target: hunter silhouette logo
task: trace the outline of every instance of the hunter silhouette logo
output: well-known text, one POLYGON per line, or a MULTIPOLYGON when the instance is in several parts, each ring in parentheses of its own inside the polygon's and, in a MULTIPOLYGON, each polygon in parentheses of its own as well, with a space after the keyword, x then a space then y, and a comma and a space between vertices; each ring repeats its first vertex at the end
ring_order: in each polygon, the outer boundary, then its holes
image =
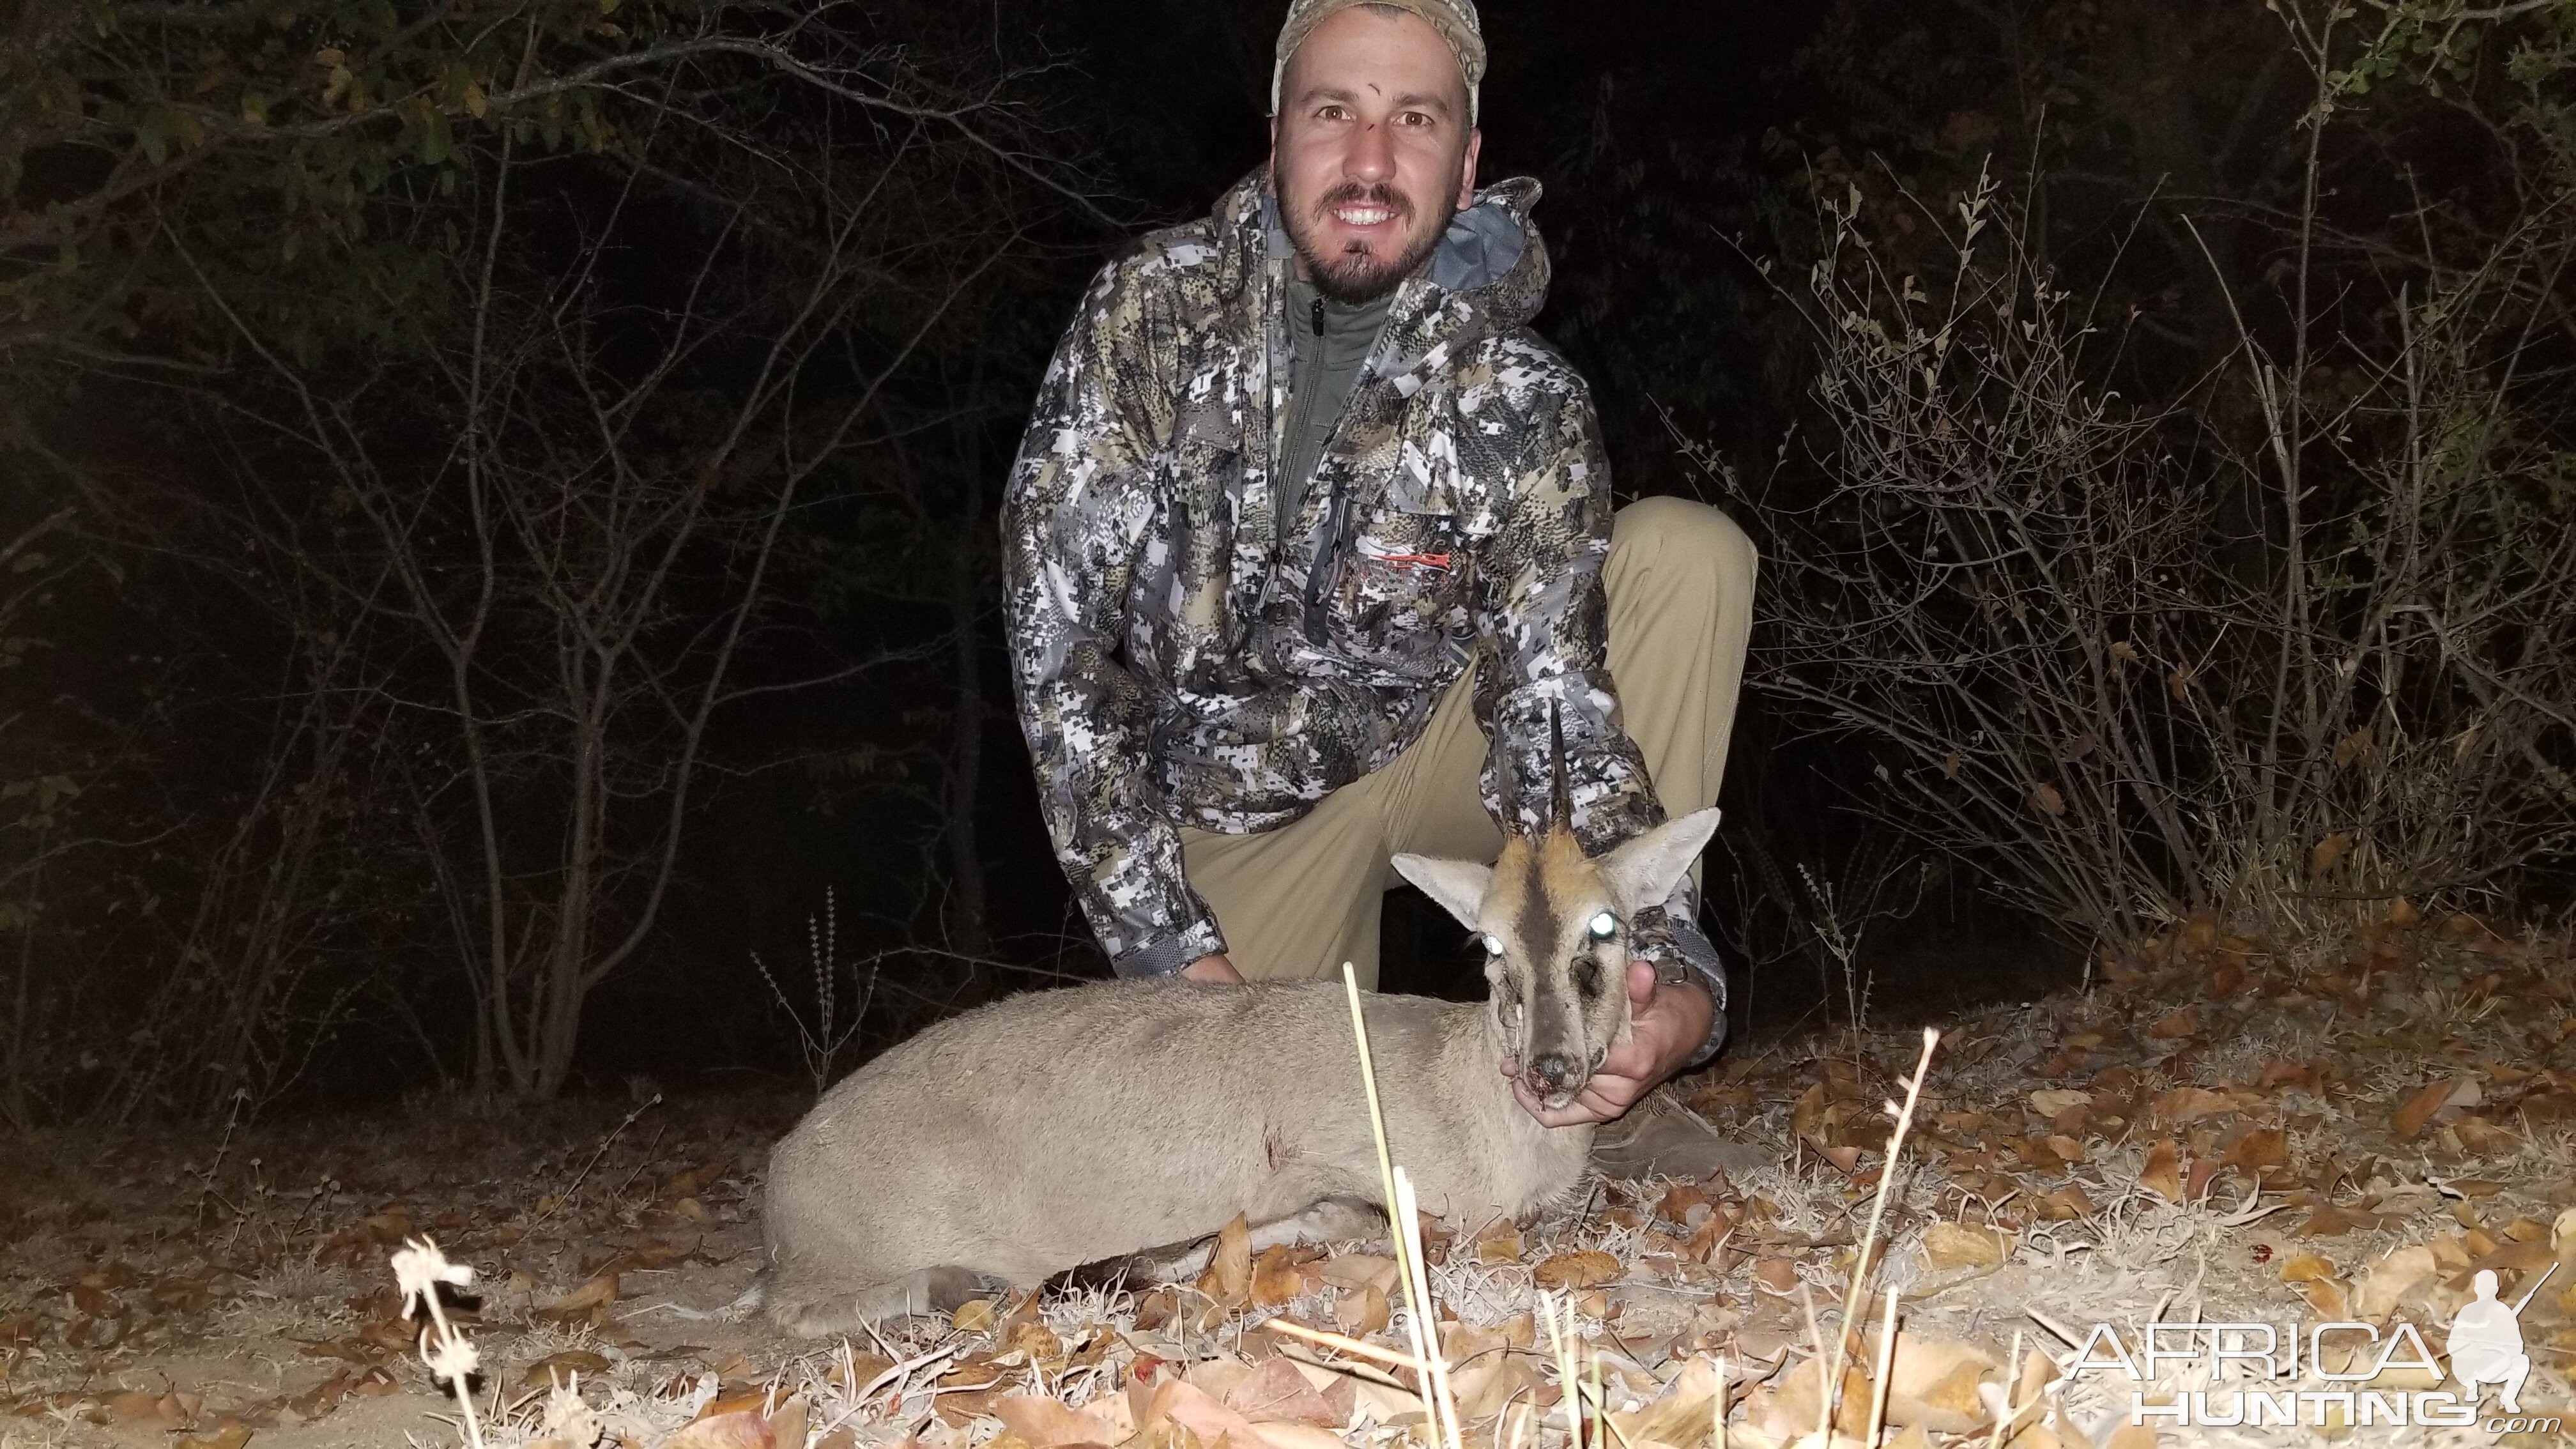
POLYGON ((2473 1280, 2474 1297, 2453 1317, 2448 1342, 2452 1371, 2474 1404, 2486 1383, 2500 1385, 2499 1403, 2507 1414, 2520 1415, 2519 1393, 2528 1378, 2532 1364, 2524 1346, 2518 1317, 2555 1271, 2556 1263, 2509 1308, 2497 1298, 2498 1278, 2493 1270, 2479 1270, 2473 1280))

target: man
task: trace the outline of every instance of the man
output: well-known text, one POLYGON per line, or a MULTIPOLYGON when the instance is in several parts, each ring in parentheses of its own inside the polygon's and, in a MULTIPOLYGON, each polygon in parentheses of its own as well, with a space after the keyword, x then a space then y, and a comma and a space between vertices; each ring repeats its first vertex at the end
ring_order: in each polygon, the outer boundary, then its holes
MULTIPOLYGON (((1586 384, 1526 323, 1544 300, 1548 258, 1529 215, 1540 187, 1523 178, 1476 190, 1478 89, 1487 58, 1472 0, 1295 0, 1277 44, 1270 163, 1220 198, 1210 218, 1145 237, 1099 274, 1047 372, 1003 505, 1007 617, 1020 709, 1052 835, 1079 902, 1117 971, 1219 982, 1324 977, 1348 960, 1374 986, 1380 905, 1396 852, 1493 859, 1502 818, 1532 827, 1548 809, 1551 706, 1560 716, 1580 838, 1595 853, 1716 795, 1744 650, 1754 563, 1750 541, 1712 509, 1672 499, 1644 500, 1612 518, 1609 477, 1586 384)), ((1614 1119, 1665 1077, 1714 1055, 1725 1030, 1723 979, 1688 883, 1632 926, 1634 1032, 1573 1104, 1549 1113, 1517 1083, 1525 1106, 1549 1125, 1614 1119)))
POLYGON ((2520 1415, 2519 1391, 2527 1382, 2532 1365, 2525 1350, 2517 1315, 2533 1294, 2526 1293, 2521 1303, 2509 1306, 2498 1301, 2498 1274, 2483 1268, 2473 1277, 2473 1299, 2457 1311, 2446 1343, 2454 1377, 2462 1384, 2471 1406, 2481 1397, 2482 1385, 2491 1383, 2500 1386, 2500 1404, 2506 1415, 2520 1415))

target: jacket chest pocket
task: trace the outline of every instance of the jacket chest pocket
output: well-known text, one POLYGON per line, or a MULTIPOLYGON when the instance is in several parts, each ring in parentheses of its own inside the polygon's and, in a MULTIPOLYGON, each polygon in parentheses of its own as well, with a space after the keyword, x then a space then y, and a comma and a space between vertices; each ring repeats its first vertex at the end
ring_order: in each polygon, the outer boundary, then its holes
POLYGON ((1372 648, 1410 654, 1418 647, 1428 654, 1446 652, 1449 639, 1464 637, 1471 629, 1468 606, 1473 568, 1470 539, 1460 528, 1458 515, 1382 508, 1358 516, 1345 558, 1337 601, 1342 618, 1364 644, 1372 648))

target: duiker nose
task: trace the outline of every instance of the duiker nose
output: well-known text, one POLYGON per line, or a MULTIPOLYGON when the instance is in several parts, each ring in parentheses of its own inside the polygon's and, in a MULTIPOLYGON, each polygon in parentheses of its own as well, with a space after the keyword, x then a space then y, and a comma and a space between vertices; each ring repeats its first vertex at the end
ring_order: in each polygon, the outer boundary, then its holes
POLYGON ((1550 1052, 1533 1058, 1529 1071, 1533 1086, 1549 1092, 1563 1091, 1579 1077, 1580 1069, 1575 1057, 1563 1052, 1550 1052))

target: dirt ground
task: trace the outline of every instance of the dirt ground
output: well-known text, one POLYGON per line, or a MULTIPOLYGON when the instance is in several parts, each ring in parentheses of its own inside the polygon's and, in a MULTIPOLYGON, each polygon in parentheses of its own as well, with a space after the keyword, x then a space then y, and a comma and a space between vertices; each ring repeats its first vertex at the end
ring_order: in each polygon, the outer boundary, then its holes
MULTIPOLYGON (((424 1369, 388 1258, 420 1235, 477 1275, 457 1321, 479 1354, 475 1417, 487 1443, 1059 1449, 1076 1444, 1312 1449, 1439 1437, 1413 1381, 1267 1321, 1346 1333, 1400 1353, 1402 1297, 1385 1242, 1229 1257, 1180 1289, 997 1300, 863 1344, 795 1343, 733 1309, 758 1264, 758 1170, 802 1103, 781 1094, 666 1102, 638 1082, 635 1099, 542 1106, 421 1099, 396 1112, 111 1139, 66 1136, 0 1145, 0 1447, 87 1444, 279 1449, 467 1442, 460 1412, 424 1369)), ((2176 1406, 2257 1390, 2331 1395, 2366 1336, 2446 1352, 2450 1320, 2492 1271, 2532 1362, 2525 1418, 2566 1414, 2576 1343, 2576 987, 2564 943, 2504 939, 2470 918, 2420 922, 2404 910, 2352 933, 2285 945, 2195 921, 2074 992, 1947 1020, 1898 1162, 1864 1326, 1894 1292, 1903 1330, 1884 1369, 1874 1332, 1850 1339, 1836 1441, 1866 1442, 1880 1398, 1888 1442, 2105 1449, 2172 1443, 2555 1443, 2548 1429, 2353 1425, 2351 1404, 2320 1398, 2294 1425, 2176 1426, 2176 1406), (2183 1353, 2128 1378, 2150 1325, 2218 1322, 2335 1329, 2323 1358, 2265 1383, 2183 1353), (2133 1394, 2167 1413, 2129 1428, 2133 1394)), ((1744 1047, 1670 1093, 1742 1149, 1738 1170, 1691 1182, 1591 1183, 1581 1200, 1526 1223, 1437 1224, 1427 1239, 1447 1383, 1464 1444, 1695 1448, 1713 1442, 1715 1386, 1726 1382, 1726 1443, 1764 1449, 1816 1435, 1824 1381, 1877 1191, 1891 1116, 1923 1047, 1919 1032, 1829 1030, 1744 1047), (1567 1312, 1582 1412, 1570 1420, 1547 1316, 1567 1312)), ((2363 1389, 2431 1389, 2403 1355, 2363 1389)))

